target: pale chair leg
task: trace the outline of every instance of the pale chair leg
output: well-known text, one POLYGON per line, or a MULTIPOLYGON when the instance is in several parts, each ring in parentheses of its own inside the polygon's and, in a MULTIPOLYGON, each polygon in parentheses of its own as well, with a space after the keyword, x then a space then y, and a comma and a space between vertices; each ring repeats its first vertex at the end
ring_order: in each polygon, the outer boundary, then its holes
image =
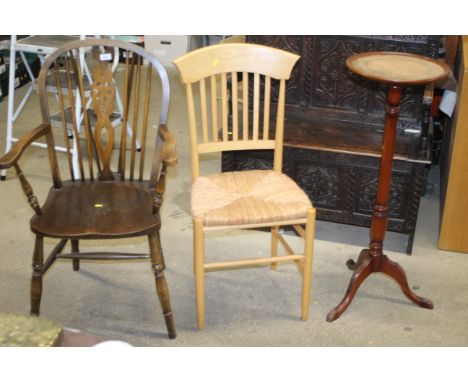
POLYGON ((194 256, 194 260, 196 288, 197 321, 198 329, 203 330, 205 326, 205 310, 204 287, 204 244, 203 219, 194 219, 193 224, 194 256))
POLYGON ((31 282, 30 296, 31 300, 31 307, 30 314, 35 316, 39 316, 40 312, 40 307, 42 292, 42 281, 43 259, 43 237, 39 235, 36 235, 35 246, 33 255, 32 266, 33 270, 31 282))
MULTIPOLYGON (((271 227, 271 257, 277 257, 278 255, 278 242, 279 226, 273 226, 275 227, 271 227)), ((277 263, 271 263, 271 269, 276 271, 277 267, 277 263)))
MULTIPOLYGON (((77 240, 71 240, 72 252, 73 253, 79 253, 79 241, 77 240)), ((79 271, 80 269, 80 260, 78 259, 73 259, 73 270, 75 271, 79 271)))
POLYGON ((156 284, 156 288, 161 307, 163 311, 164 316, 169 338, 173 339, 176 337, 176 333, 169 296, 169 292, 166 280, 164 274, 165 265, 163 257, 159 234, 157 231, 156 233, 148 236, 151 255, 151 262, 156 284))
POLYGON ((312 278, 312 272, 313 250, 315 232, 316 208, 310 208, 307 212, 307 216, 305 234, 304 264, 303 273, 302 298, 301 317, 303 321, 308 319, 310 299, 310 293, 312 278))

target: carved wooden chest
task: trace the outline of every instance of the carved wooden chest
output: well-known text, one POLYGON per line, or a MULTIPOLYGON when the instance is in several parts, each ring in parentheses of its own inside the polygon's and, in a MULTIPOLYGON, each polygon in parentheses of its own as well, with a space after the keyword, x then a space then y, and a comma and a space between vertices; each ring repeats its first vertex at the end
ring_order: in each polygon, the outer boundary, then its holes
MULTIPOLYGON (((362 51, 404 51, 432 57, 437 56, 440 40, 438 36, 248 36, 248 42, 263 44, 291 51, 302 56, 296 66, 287 87, 285 133, 284 172, 293 178, 307 193, 318 210, 317 219, 364 226, 370 225, 377 182, 383 133, 386 90, 384 86, 358 78, 346 70, 345 61, 347 57, 362 51)), ((407 253, 411 253, 420 199, 424 181, 430 161, 429 138, 429 108, 431 100, 426 89, 419 87, 406 87, 403 92, 389 206, 389 230, 409 235, 407 253)), ((272 156, 271 152, 260 151, 256 152, 223 152, 222 171, 228 171, 261 168, 271 168, 272 156)))

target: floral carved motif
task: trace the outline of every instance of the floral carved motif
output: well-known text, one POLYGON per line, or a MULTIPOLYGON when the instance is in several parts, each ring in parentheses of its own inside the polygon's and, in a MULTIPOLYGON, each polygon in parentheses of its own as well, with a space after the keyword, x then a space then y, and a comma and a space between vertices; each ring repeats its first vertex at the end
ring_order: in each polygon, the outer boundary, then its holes
POLYGON ((315 79, 316 83, 315 94, 317 104, 328 106, 341 107, 355 109, 357 100, 357 84, 351 80, 346 70, 344 70, 346 59, 359 51, 359 44, 357 40, 350 40, 332 39, 322 38, 319 43, 318 62, 315 79))

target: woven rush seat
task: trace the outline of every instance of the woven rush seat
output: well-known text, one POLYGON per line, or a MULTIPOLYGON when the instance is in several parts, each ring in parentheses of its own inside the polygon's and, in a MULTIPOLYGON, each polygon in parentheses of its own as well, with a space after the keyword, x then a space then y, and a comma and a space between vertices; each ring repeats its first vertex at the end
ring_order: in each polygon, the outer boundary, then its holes
POLYGON ((276 221, 285 221, 305 218, 307 209, 312 207, 310 200, 302 189, 286 175, 267 170, 253 170, 224 173, 217 173, 197 177, 192 186, 192 218, 203 218, 205 226, 234 225, 270 223, 276 221))

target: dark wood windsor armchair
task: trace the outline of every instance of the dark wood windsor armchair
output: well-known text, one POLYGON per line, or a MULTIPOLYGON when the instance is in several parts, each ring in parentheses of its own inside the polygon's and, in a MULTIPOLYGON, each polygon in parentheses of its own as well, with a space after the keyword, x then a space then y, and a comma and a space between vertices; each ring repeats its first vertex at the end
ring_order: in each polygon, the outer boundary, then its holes
POLYGON ((35 213, 30 223, 31 229, 36 236, 33 257, 33 270, 31 286, 31 315, 39 315, 42 287, 42 277, 57 258, 73 259, 73 270, 79 271, 80 259, 94 260, 150 258, 156 281, 156 287, 170 339, 176 335, 164 271, 165 267, 160 241, 160 210, 163 198, 167 166, 175 164, 175 141, 166 126, 170 94, 169 82, 166 71, 155 57, 136 45, 112 40, 90 39, 66 44, 48 57, 41 70, 38 80, 38 88, 43 122, 17 141, 10 151, 0 159, 0 170, 14 167, 29 202, 35 213), (53 182, 45 204, 41 207, 18 162, 25 149, 40 137, 45 137, 53 182), (147 235, 151 254, 107 253, 82 253, 79 249, 79 241, 85 239, 113 239, 147 235), (70 178, 67 182, 61 180, 55 142, 63 142, 66 149, 65 155, 70 178), (59 109, 59 126, 53 127, 47 92, 51 86, 56 86, 59 109), (123 112, 120 116, 120 134, 117 134, 118 127, 111 122, 117 90, 122 96, 123 112), (83 66, 79 59, 79 49, 85 49, 87 66, 90 70, 92 81, 90 88, 85 85, 83 66), (60 240, 44 262, 43 237, 56 238, 60 240), (113 56, 122 51, 126 61, 117 70, 112 70, 113 56), (155 135, 147 126, 157 128, 154 150, 146 144, 147 136, 155 135), (86 111, 76 109, 76 97, 80 97, 81 103, 86 111), (71 244, 71 253, 61 253, 69 240, 71 244), (161 88, 161 97, 151 96, 152 90, 161 88), (152 79, 154 70, 160 79, 152 79), (146 170, 144 164, 151 164, 146 170))

